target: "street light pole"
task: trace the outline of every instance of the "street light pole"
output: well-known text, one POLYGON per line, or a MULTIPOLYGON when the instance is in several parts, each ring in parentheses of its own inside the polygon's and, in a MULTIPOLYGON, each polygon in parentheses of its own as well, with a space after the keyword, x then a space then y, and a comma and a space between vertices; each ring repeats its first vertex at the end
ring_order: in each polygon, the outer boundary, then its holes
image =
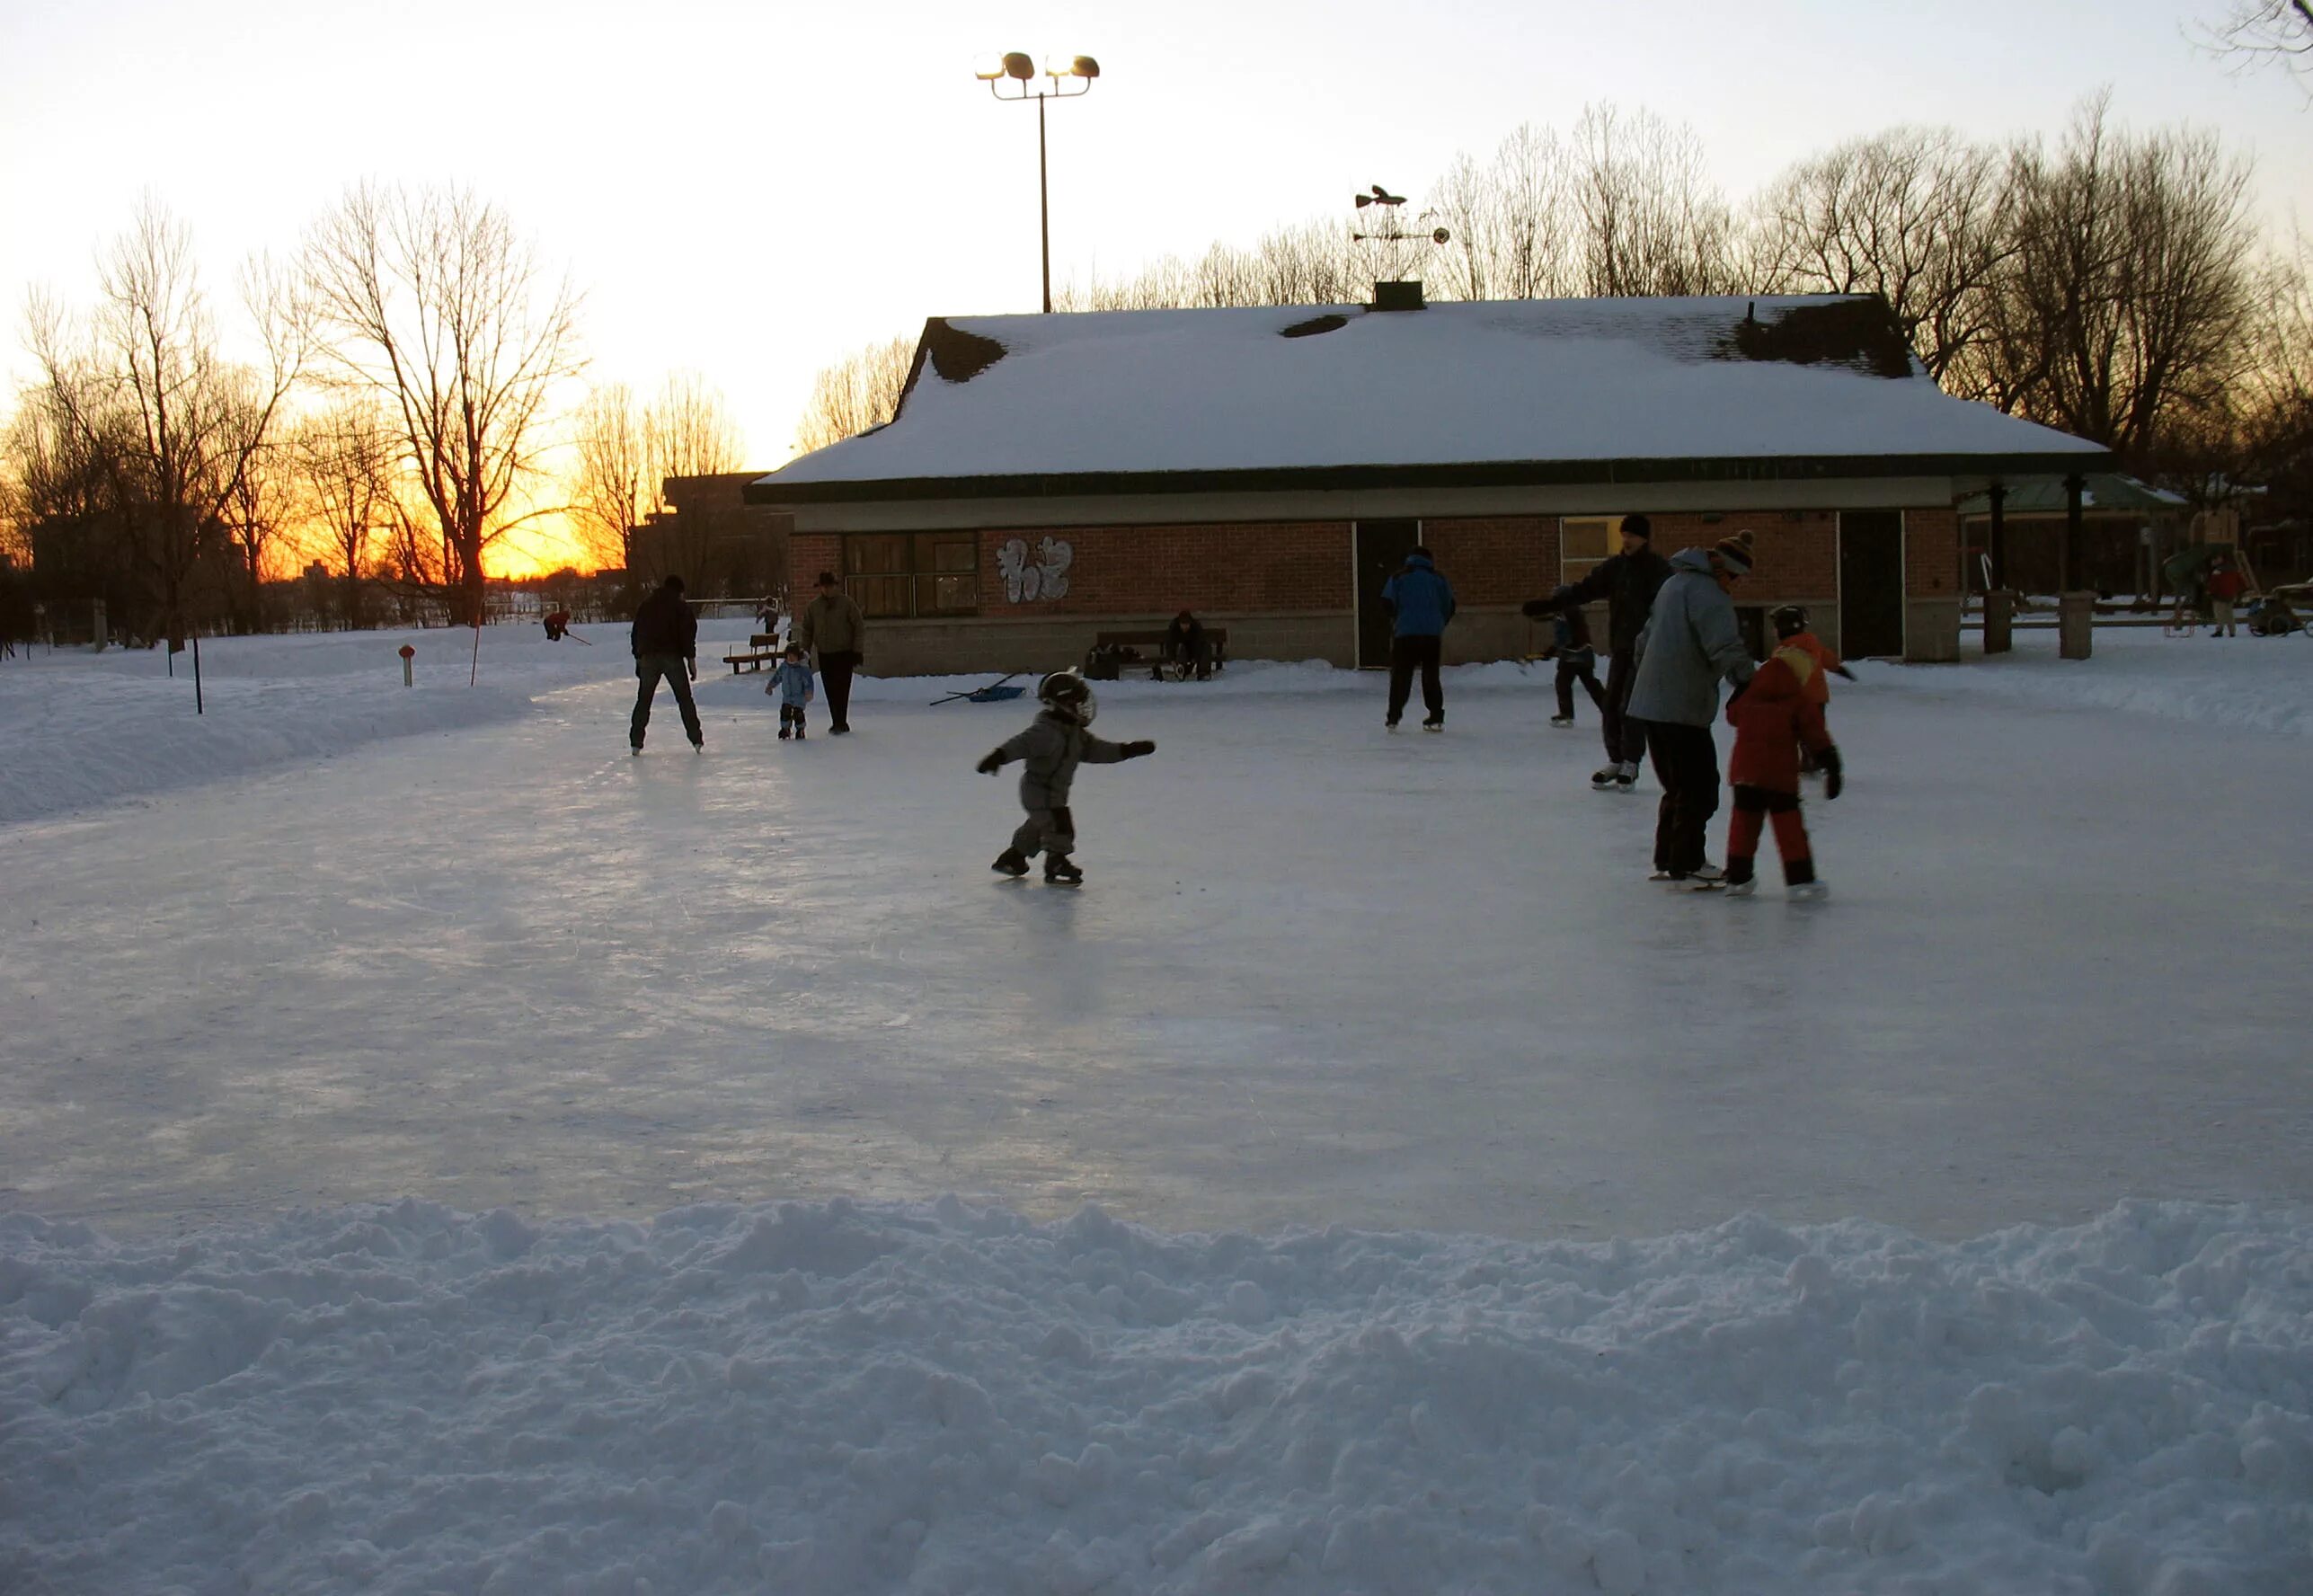
POLYGON ((1040 89, 1030 86, 1038 75, 1033 60, 1024 52, 1006 53, 995 69, 975 73, 978 79, 988 84, 992 95, 999 100, 1036 102, 1038 116, 1041 252, 1043 313, 1051 313, 1048 146, 1045 101, 1055 98, 1078 97, 1087 93, 1101 71, 1097 62, 1089 57, 1074 57, 1066 69, 1048 64, 1041 74, 1047 85, 1040 89), (1007 80, 1019 86, 1008 94, 1002 86, 1007 80))

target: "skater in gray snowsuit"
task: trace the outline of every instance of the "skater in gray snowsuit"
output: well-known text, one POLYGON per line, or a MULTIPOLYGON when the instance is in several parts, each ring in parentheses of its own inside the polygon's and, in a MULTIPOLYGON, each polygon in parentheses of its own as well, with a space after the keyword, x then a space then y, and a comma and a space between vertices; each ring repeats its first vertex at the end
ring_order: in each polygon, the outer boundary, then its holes
POLYGON ((986 756, 975 768, 992 776, 1014 759, 1025 762, 1018 795, 1027 817, 990 868, 1015 878, 1027 873, 1030 856, 1041 850, 1046 857, 1044 878, 1048 882, 1077 884, 1084 877, 1069 858, 1077 841, 1068 799, 1078 763, 1114 763, 1154 753, 1156 745, 1149 740, 1114 744, 1093 735, 1086 730, 1097 712, 1092 689, 1076 671, 1047 675, 1037 690, 1044 707, 1029 727, 986 756))

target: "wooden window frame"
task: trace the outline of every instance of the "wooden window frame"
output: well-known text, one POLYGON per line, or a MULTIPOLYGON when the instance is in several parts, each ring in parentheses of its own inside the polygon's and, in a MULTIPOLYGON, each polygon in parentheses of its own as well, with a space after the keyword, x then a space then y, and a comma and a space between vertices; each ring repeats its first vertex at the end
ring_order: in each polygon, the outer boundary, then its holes
POLYGON ((973 532, 849 533, 842 536, 842 568, 846 591, 860 604, 864 615, 872 619, 964 618, 979 616, 979 536, 973 532), (941 602, 944 586, 950 602, 941 602))

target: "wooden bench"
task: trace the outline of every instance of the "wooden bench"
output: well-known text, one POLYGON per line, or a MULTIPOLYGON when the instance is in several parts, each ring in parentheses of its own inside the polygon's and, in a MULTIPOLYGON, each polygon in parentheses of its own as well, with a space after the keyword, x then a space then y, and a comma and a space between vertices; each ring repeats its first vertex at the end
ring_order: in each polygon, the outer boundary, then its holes
POLYGON ((755 634, 750 635, 748 649, 723 655, 724 662, 731 665, 735 676, 743 669, 751 672, 759 671, 766 661, 778 661, 784 655, 775 634, 755 634))
MULTIPOLYGON (((1164 658, 1169 634, 1163 629, 1146 631, 1117 631, 1098 633, 1085 662, 1085 674, 1091 679, 1117 679, 1130 668, 1148 665, 1153 679, 1185 680, 1193 673, 1194 661, 1164 658), (1117 668, 1112 673, 1106 669, 1112 663, 1117 668)), ((1203 634, 1212 671, 1221 670, 1226 661, 1227 628, 1208 626, 1203 634)))

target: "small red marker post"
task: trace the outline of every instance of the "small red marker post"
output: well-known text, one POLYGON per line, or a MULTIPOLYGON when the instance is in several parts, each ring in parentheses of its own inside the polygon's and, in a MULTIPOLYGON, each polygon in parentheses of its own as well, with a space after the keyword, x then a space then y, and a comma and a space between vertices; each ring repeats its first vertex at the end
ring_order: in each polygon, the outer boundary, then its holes
POLYGON ((412 661, 415 652, 414 647, 405 643, 398 651, 402 661, 404 687, 409 687, 412 686, 412 661))

